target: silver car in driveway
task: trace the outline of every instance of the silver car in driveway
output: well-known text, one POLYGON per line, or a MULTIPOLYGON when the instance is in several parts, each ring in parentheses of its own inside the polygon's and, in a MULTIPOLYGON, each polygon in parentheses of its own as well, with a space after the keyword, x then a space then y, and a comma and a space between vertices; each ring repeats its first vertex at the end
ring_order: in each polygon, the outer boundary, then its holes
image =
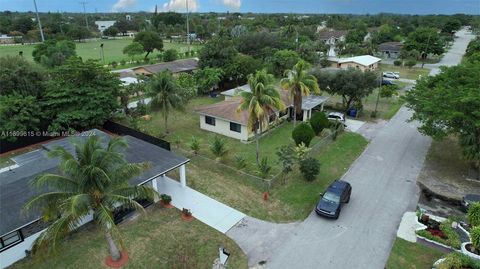
POLYGON ((399 73, 397 72, 383 72, 383 77, 387 78, 398 79, 400 78, 399 73))

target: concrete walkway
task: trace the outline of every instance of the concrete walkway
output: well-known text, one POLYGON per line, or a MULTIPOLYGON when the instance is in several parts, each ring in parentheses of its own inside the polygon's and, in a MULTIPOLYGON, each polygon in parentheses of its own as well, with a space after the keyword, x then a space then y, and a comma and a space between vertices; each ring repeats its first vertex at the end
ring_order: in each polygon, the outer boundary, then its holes
POLYGON ((172 205, 181 210, 184 208, 191 210, 193 216, 202 222, 224 234, 245 217, 245 214, 213 199, 195 190, 188 187, 181 187, 179 182, 164 176, 163 178, 157 179, 158 192, 162 194, 169 194, 172 198, 172 205))

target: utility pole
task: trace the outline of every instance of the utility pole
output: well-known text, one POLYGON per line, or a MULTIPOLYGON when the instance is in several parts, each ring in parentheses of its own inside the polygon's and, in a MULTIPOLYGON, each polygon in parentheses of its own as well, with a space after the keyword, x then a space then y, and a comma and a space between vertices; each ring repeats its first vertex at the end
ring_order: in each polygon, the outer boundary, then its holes
POLYGON ((79 3, 83 6, 83 8, 85 19, 86 26, 87 30, 89 30, 88 21, 88 17, 87 19, 85 4, 86 6, 87 2, 83 1, 79 3))
POLYGON ((37 5, 36 6, 36 2, 37 1, 33 0, 36 13, 36 17, 38 22, 39 30, 40 30, 41 38, 42 42, 46 41, 45 40, 43 31, 40 19, 38 12, 37 5))
POLYGON ((189 13, 188 4, 188 0, 184 0, 186 1, 186 13, 187 11, 186 18, 187 35, 188 54, 189 53, 190 55, 190 41, 189 24, 189 13))
POLYGON ((429 46, 431 34, 429 34, 428 37, 426 45, 425 50, 422 54, 421 56, 422 58, 422 66, 421 66, 423 69, 425 62, 426 58, 428 55, 427 51, 429 46), (425 59, 423 55, 423 54, 426 54, 425 59))

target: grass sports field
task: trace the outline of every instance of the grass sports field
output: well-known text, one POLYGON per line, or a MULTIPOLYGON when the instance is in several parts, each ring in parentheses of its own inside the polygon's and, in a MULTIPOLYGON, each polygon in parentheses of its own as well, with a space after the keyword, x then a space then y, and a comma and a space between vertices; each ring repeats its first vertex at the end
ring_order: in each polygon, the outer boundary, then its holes
MULTIPOLYGON (((113 39, 109 40, 105 39, 99 39, 94 41, 76 42, 77 55, 84 59, 101 59, 100 44, 104 43, 105 64, 114 61, 129 60, 128 56, 122 53, 123 48, 132 42, 133 39, 127 38, 129 39, 113 39)), ((9 45, 7 46, 0 46, 0 57, 8 55, 17 55, 22 50, 25 58, 33 61, 32 52, 35 45, 9 45)), ((173 48, 180 52, 184 52, 187 51, 187 44, 171 43, 167 40, 164 40, 164 50, 173 48)), ((198 50, 199 45, 192 45, 192 50, 198 50)), ((144 55, 136 57, 141 59, 144 55)))

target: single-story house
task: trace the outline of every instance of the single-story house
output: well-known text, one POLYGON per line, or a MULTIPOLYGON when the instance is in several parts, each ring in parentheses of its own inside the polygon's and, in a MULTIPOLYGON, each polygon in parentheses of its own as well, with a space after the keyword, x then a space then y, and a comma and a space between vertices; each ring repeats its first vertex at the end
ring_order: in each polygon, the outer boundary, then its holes
POLYGON ((345 30, 336 30, 329 28, 327 29, 323 29, 319 31, 319 39, 326 43, 324 44, 330 45, 334 45, 339 41, 345 41, 346 35, 349 32, 345 30))
POLYGON ((402 42, 387 42, 379 44, 378 49, 378 50, 382 55, 382 57, 386 58, 390 58, 395 59, 399 58, 400 54, 401 51, 404 45, 402 42))
POLYGON ((344 58, 340 58, 334 57, 328 58, 328 61, 330 61, 332 67, 344 69, 353 68, 359 69, 363 71, 367 71, 365 70, 371 71, 376 70, 381 59, 370 55, 361 55, 363 56, 359 56, 344 58))
MULTIPOLYGON (((15 157, 18 167, 10 170, 1 172, 0 189, 0 268, 4 268, 25 257, 27 252, 31 250, 33 242, 48 226, 41 218, 41 212, 36 210, 26 212, 22 209, 28 200, 42 192, 34 188, 30 184, 31 180, 44 173, 57 173, 59 159, 46 158, 46 153, 56 147, 61 146, 71 152, 75 151, 69 137, 48 142, 39 149, 15 157)), ((129 184, 142 185, 147 184, 158 190, 157 180, 164 177, 166 173, 175 169, 179 169, 180 179, 179 185, 186 187, 186 173, 185 166, 189 161, 188 159, 155 145, 131 136, 123 136, 129 146, 123 151, 128 162, 148 162, 152 164, 151 168, 138 177, 131 180, 129 184)), ((89 131, 89 135, 93 134, 101 136, 102 142, 106 144, 111 137, 106 133, 98 130, 89 131)), ((92 216, 88 216, 83 220, 82 225, 92 220, 92 216)), ((138 201, 147 207, 152 201, 138 201)), ((80 136, 75 139, 86 139, 86 136, 80 136)))
POLYGON ((166 62, 155 64, 137 67, 132 69, 135 74, 140 75, 138 74, 150 76, 167 70, 175 74, 184 72, 186 73, 190 73, 197 69, 198 69, 198 58, 190 58, 188 59, 183 59, 170 62, 166 62))
POLYGON ((122 77, 124 78, 120 78, 120 80, 123 86, 127 86, 131 84, 135 84, 140 82, 139 81, 137 78, 133 77, 122 77))
MULTIPOLYGON (((247 128, 248 118, 248 111, 237 111, 242 99, 238 94, 243 91, 251 91, 249 85, 244 85, 236 88, 225 91, 220 94, 226 97, 224 101, 199 108, 195 111, 200 115, 200 128, 209 131, 244 141, 247 141, 256 134, 247 128)), ((310 119, 313 110, 323 110, 323 105, 328 99, 328 97, 315 95, 303 96, 302 105, 302 120, 306 121, 310 119)), ((282 100, 286 107, 284 111, 273 111, 269 118, 269 125, 275 123, 277 119, 289 118, 293 117, 294 112, 292 99, 289 92, 282 89, 278 88, 282 100)), ((263 128, 264 131, 268 130, 268 125, 263 128)))
POLYGON ((97 25, 98 30, 102 33, 107 29, 115 24, 117 22, 114 20, 110 20, 112 21, 95 21, 95 25, 97 25))

